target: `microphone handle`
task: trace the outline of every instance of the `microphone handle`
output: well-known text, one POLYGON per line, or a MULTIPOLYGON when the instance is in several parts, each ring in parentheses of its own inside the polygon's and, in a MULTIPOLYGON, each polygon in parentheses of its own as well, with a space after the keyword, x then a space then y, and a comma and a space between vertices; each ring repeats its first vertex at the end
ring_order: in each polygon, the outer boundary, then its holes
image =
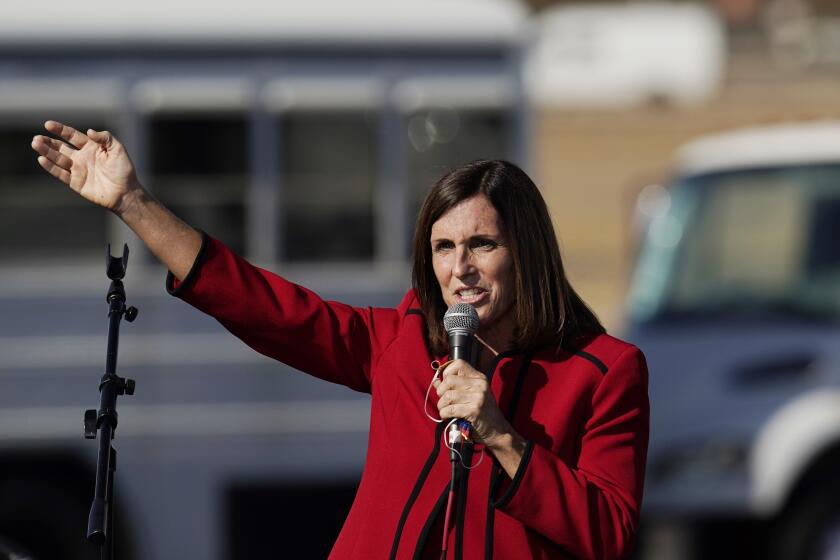
POLYGON ((472 351, 473 335, 468 333, 454 332, 449 334, 450 350, 451 352, 450 359, 455 360, 462 359, 473 365, 472 360, 473 360, 472 351))
MULTIPOLYGON (((456 360, 461 359, 474 366, 475 356, 473 352, 474 337, 471 332, 449 332, 450 354, 450 360, 456 360)), ((462 443, 459 429, 455 423, 450 427, 449 441, 450 439, 450 460, 454 463, 458 460, 459 454, 456 450, 456 447, 460 449, 462 443)))

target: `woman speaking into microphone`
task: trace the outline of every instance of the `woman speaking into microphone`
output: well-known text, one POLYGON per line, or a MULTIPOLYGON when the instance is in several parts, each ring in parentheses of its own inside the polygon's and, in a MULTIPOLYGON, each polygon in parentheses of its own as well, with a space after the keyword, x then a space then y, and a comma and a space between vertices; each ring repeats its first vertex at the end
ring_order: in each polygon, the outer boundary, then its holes
POLYGON ((648 436, 647 370, 642 353, 635 347, 610 336, 568 283, 547 208, 536 186, 521 169, 505 161, 476 161, 448 172, 431 189, 418 216, 413 244, 412 287, 396 309, 357 308, 325 300, 269 271, 251 265, 214 238, 183 223, 142 187, 124 147, 108 132, 80 131, 50 120, 45 128, 58 138, 38 135, 31 141, 41 166, 83 197, 119 216, 167 268, 166 290, 208 314, 257 351, 307 373, 372 395, 369 443, 364 470, 354 503, 329 558, 337 559, 496 559, 621 558, 630 551, 639 520, 648 436), (449 306, 469 303, 478 315, 472 360, 447 361, 450 346, 442 320, 449 306), (464 442, 449 444, 447 426, 455 426, 464 442))

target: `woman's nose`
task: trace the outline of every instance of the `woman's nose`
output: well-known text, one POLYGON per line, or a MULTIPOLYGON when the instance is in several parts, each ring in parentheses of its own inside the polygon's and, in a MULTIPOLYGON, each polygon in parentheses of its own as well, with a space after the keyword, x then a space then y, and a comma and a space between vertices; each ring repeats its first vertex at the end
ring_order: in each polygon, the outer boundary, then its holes
POLYGON ((472 252, 466 247, 460 247, 456 249, 455 256, 455 260, 453 264, 453 275, 460 278, 467 276, 475 272, 475 268, 472 259, 472 252))

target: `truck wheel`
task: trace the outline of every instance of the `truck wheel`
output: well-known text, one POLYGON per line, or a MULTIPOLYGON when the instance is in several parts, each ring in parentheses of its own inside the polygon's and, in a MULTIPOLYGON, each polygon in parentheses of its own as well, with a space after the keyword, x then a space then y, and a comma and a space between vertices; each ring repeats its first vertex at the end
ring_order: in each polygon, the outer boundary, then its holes
MULTIPOLYGON (((38 478, 17 478, 0 481, 0 538, 8 539, 9 544, 25 551, 34 560, 45 560, 56 558, 67 560, 85 560, 90 558, 91 549, 86 540, 87 516, 87 507, 82 501, 59 484, 38 478)), ((0 559, 6 560, 1 554, 0 559)))
POLYGON ((805 495, 795 500, 781 516, 775 533, 777 537, 777 546, 773 547, 777 559, 828 560, 840 558, 840 482, 827 485, 817 486, 805 495))

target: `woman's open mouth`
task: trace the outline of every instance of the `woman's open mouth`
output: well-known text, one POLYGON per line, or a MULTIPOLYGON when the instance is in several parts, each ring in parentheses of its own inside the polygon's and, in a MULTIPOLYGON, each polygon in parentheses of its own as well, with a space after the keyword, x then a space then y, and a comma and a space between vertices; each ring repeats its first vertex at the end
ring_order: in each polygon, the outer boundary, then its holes
POLYGON ((488 292, 482 288, 475 287, 471 288, 462 288, 455 291, 456 299, 458 303, 467 303, 472 305, 476 305, 484 300, 488 296, 488 292))

